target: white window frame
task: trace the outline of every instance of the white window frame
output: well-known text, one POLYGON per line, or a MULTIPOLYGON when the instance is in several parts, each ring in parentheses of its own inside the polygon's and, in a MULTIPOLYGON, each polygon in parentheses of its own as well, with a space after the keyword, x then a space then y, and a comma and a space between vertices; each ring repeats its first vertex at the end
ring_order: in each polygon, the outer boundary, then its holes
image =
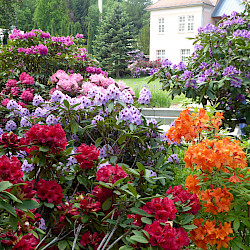
POLYGON ((156 59, 159 59, 164 60, 165 58, 165 50, 156 50, 156 59))
POLYGON ((190 55, 190 49, 181 49, 180 52, 180 58, 182 62, 186 62, 188 58, 190 55))
POLYGON ((188 15, 187 18, 187 31, 189 32, 193 32, 194 30, 194 15, 188 15))
POLYGON ((160 33, 164 33, 165 32, 164 17, 160 17, 162 18, 158 18, 158 32, 160 33))
POLYGON ((181 32, 185 32, 185 15, 181 15, 183 16, 178 16, 178 31, 181 32))

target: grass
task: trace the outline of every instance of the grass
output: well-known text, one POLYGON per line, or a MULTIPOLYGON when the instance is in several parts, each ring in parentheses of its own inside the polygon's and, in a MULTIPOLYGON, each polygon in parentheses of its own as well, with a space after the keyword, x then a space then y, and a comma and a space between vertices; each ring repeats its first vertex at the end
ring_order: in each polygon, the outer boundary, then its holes
POLYGON ((168 97, 168 92, 162 90, 162 87, 158 79, 148 84, 150 77, 143 77, 141 78, 131 78, 115 79, 116 81, 121 80, 123 81, 130 87, 134 90, 136 97, 139 97, 139 93, 142 88, 145 87, 149 89, 151 91, 152 95, 153 106, 158 107, 163 107, 168 108, 172 105, 181 104, 185 97, 184 95, 178 96, 176 96, 173 101, 169 95, 168 97))

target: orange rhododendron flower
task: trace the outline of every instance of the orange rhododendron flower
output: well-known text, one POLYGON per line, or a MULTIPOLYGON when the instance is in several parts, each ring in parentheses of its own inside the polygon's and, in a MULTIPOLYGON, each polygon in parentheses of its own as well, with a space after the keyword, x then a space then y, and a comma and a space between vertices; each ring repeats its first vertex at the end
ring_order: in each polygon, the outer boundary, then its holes
POLYGON ((203 219, 201 220, 194 219, 194 224, 199 227, 195 229, 193 229, 190 233, 191 237, 190 235, 191 240, 193 240, 197 247, 204 249, 208 249, 208 245, 213 246, 213 245, 217 245, 217 249, 219 249, 222 247, 228 248, 228 242, 234 237, 229 237, 229 234, 233 234, 233 231, 231 227, 231 222, 225 222, 223 227, 221 223, 220 222, 218 227, 217 224, 215 220, 211 221, 207 220, 202 225, 203 219))
POLYGON ((227 180, 232 183, 238 183, 236 182, 241 183, 239 179, 235 174, 234 172, 233 176, 232 176, 227 180))
POLYGON ((204 201, 203 206, 206 207, 205 212, 210 212, 215 215, 219 212, 220 213, 224 211, 227 212, 229 211, 231 206, 231 202, 233 201, 233 196, 224 185, 223 188, 208 189, 204 191, 201 192, 201 200, 204 201))
POLYGON ((197 180, 197 175, 189 175, 186 179, 185 187, 186 187, 188 191, 192 193, 199 194, 200 192, 200 187, 198 186, 199 182, 198 178, 197 180))
POLYGON ((218 112, 214 115, 209 116, 205 110, 201 108, 200 108, 198 113, 194 113, 190 114, 190 108, 187 109, 182 111, 180 115, 175 121, 175 125, 169 129, 169 130, 166 134, 166 135, 169 139, 169 143, 175 141, 180 144, 182 136, 187 141, 191 141, 193 142, 195 138, 198 138, 202 131, 206 130, 210 130, 213 129, 218 130, 220 125, 221 125, 221 120, 224 119, 223 114, 218 112))
POLYGON ((189 146, 185 154, 184 160, 186 164, 185 165, 186 168, 191 168, 193 171, 193 165, 195 164, 197 169, 202 169, 202 171, 208 171, 210 174, 215 169, 221 170, 225 172, 229 172, 229 170, 225 168, 227 166, 233 169, 240 168, 244 168, 248 165, 245 159, 245 154, 241 147, 239 146, 237 141, 233 142, 228 138, 224 138, 220 140, 210 140, 206 139, 201 142, 197 145, 189 146))

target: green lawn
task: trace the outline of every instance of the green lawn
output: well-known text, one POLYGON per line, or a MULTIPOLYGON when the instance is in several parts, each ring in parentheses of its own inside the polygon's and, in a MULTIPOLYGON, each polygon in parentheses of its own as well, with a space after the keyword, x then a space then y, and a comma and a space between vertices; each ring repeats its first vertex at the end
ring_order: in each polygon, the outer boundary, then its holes
POLYGON ((181 104, 181 103, 185 98, 185 96, 183 95, 175 97, 174 100, 171 100, 171 97, 168 96, 168 92, 164 91, 161 89, 162 87, 158 79, 148 84, 150 77, 144 77, 140 78, 131 78, 115 79, 116 81, 121 80, 123 81, 134 90, 136 96, 138 97, 139 95, 140 90, 144 87, 148 88, 151 91, 152 95, 152 99, 154 103, 154 106, 159 107, 169 107, 174 104, 181 104))

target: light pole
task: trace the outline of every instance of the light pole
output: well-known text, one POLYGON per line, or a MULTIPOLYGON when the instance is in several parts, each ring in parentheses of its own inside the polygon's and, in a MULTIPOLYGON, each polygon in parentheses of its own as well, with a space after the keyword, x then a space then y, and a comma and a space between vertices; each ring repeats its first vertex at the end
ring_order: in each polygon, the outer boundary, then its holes
POLYGON ((98 0, 98 4, 99 12, 100 12, 99 23, 101 23, 102 19, 102 0, 98 0))

